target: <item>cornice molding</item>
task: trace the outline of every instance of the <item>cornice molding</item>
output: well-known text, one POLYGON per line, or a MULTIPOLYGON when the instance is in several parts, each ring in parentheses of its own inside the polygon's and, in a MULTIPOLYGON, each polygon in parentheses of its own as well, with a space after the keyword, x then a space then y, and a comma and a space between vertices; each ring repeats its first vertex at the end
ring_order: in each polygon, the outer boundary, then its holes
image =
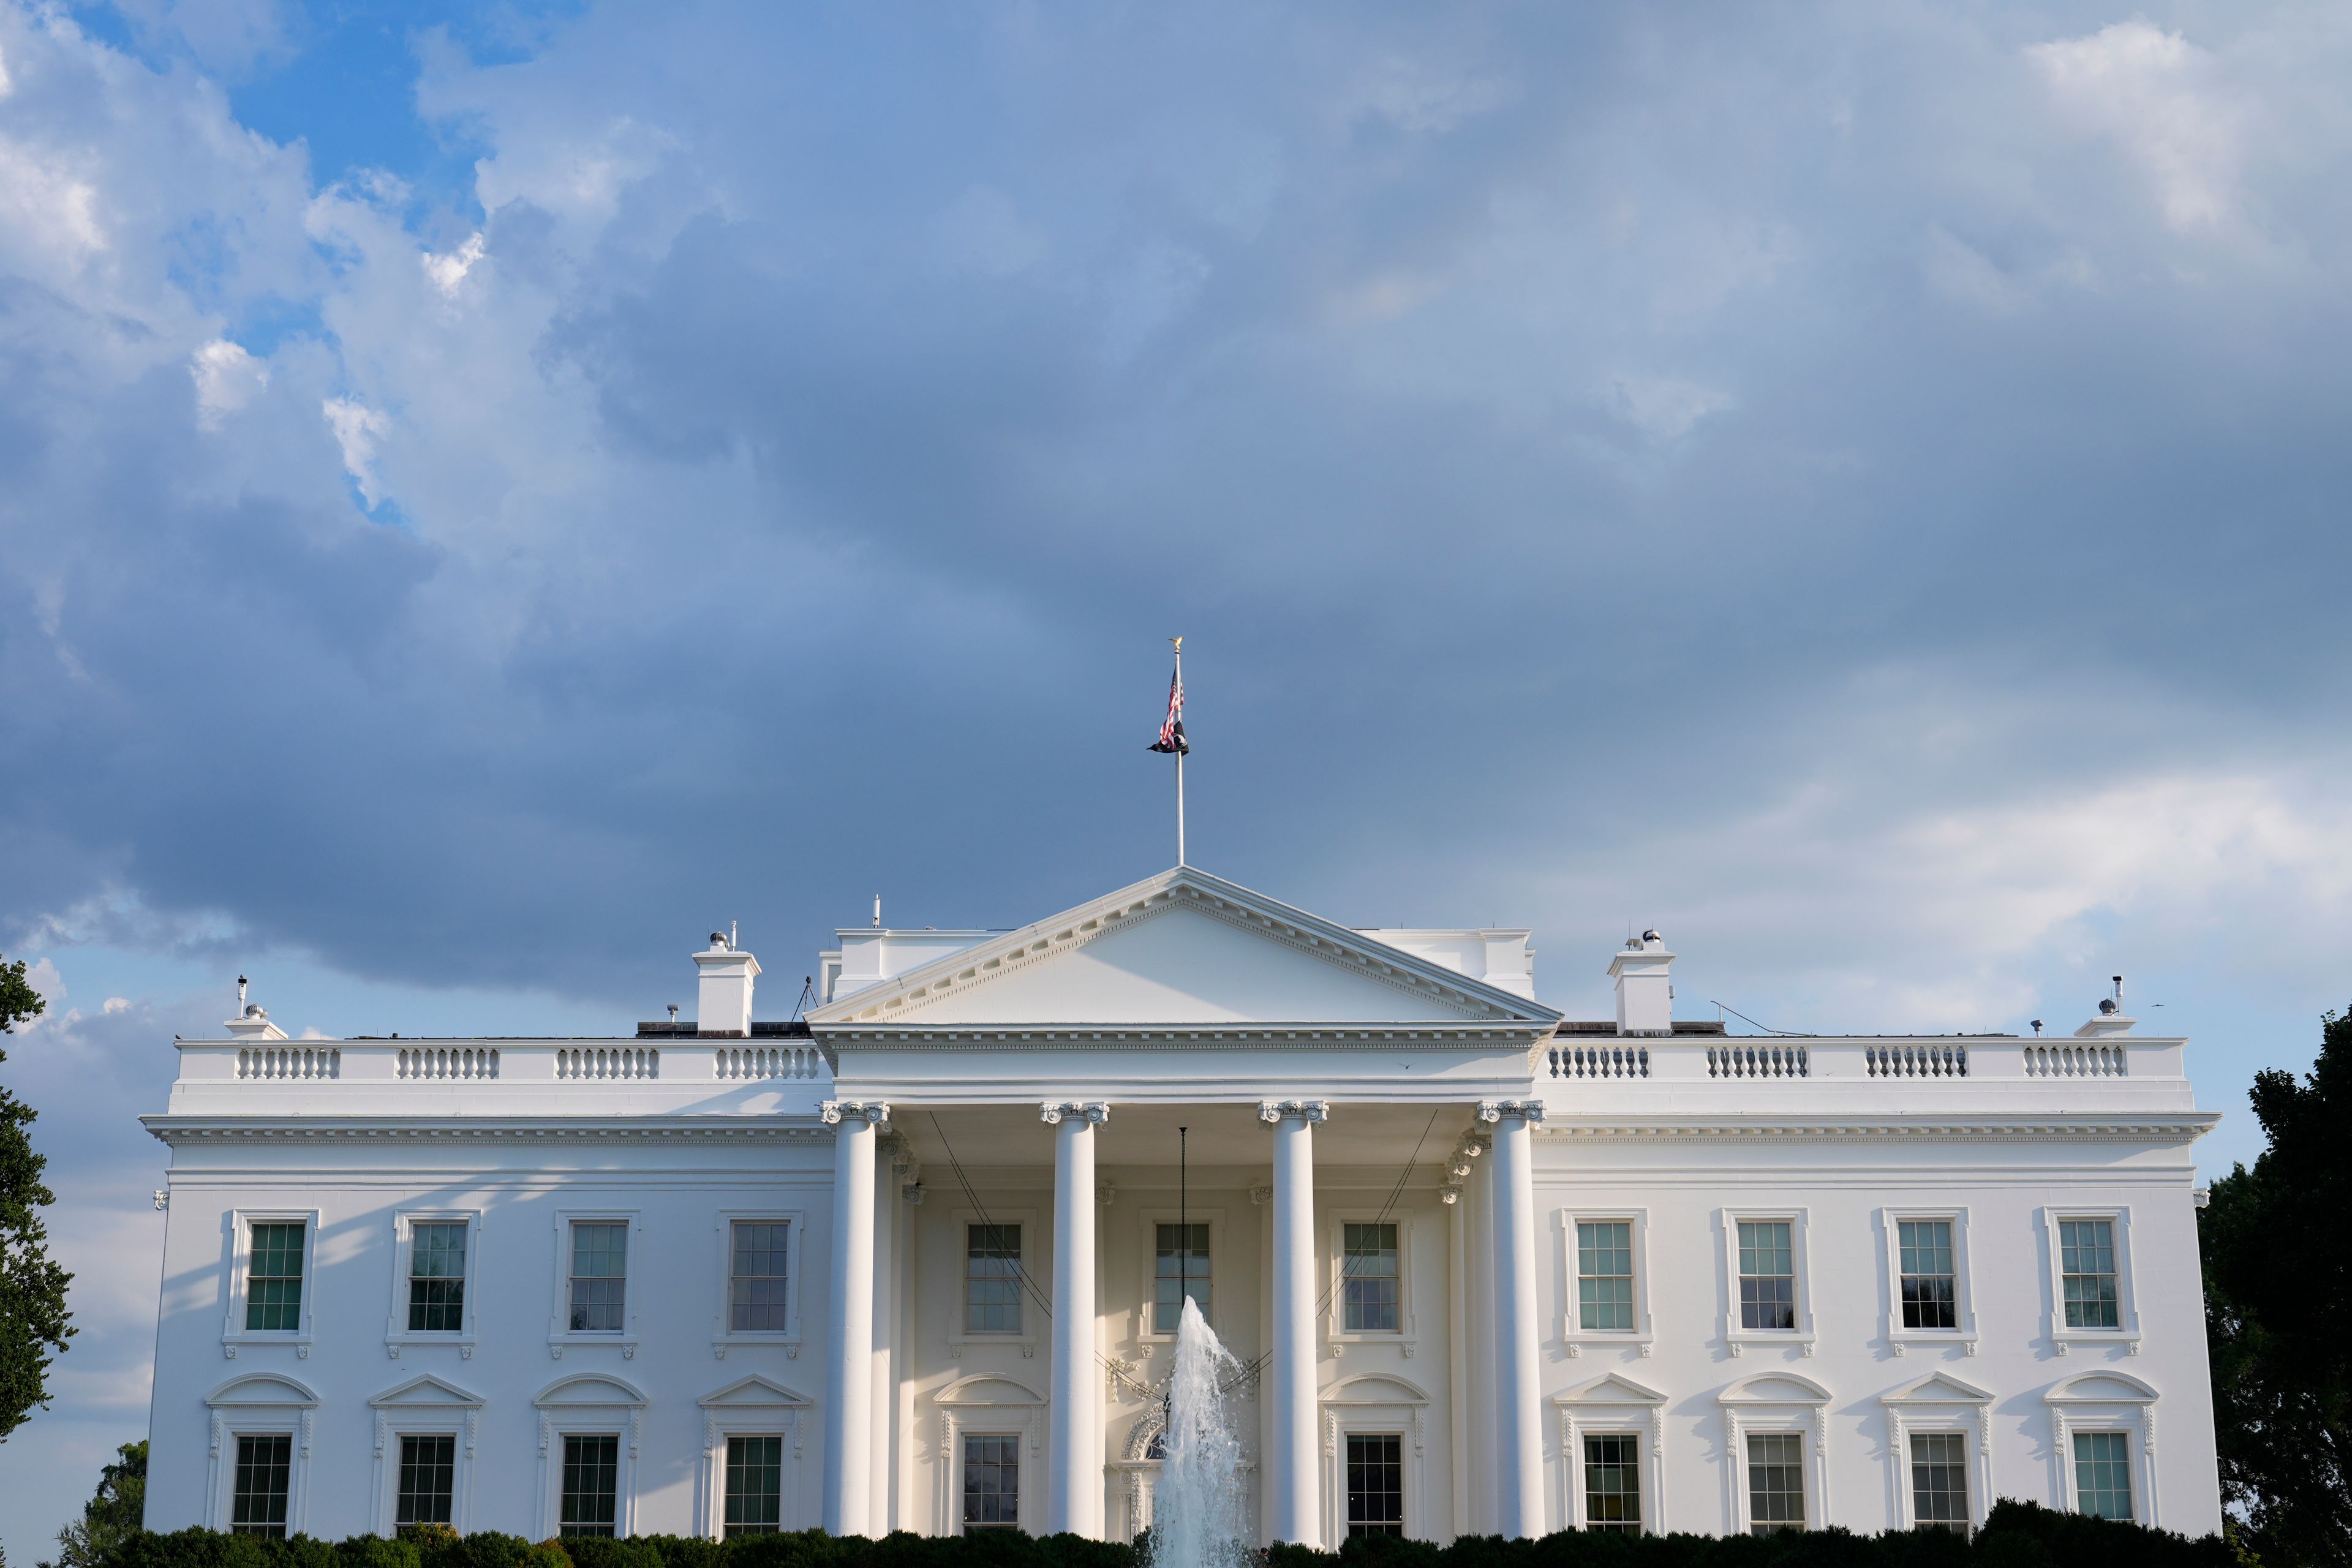
POLYGON ((2212 1128, 2221 1119, 2216 1112, 2121 1117, 1976 1115, 1915 1116, 1881 1120, 1848 1117, 1808 1117, 1741 1119, 1689 1117, 1637 1121, 1618 1118, 1584 1121, 1570 1116, 1531 1129, 1543 1141, 1731 1142, 1774 1139, 1824 1142, 1877 1142, 1895 1138, 1988 1142, 2164 1142, 2186 1146, 2212 1128))
POLYGON ((925 1047, 1014 1045, 1030 1050, 1265 1049, 1271 1046, 1322 1046, 1350 1050, 1446 1047, 1496 1050, 1522 1048, 1541 1040, 1551 1029, 1549 1023, 1500 1022, 1454 1025, 1439 1022, 1393 1026, 1339 1026, 1303 1022, 1256 1022, 1224 1024, 1142 1025, 1059 1022, 1050 1025, 937 1025, 904 1024, 824 1026, 823 1043, 830 1048, 925 1047))
POLYGON ((1515 1021, 1546 1030, 1558 1022, 1558 1014, 1435 963, 1192 868, 1180 868, 1046 920, 940 959, 811 1012, 812 1029, 828 1035, 860 1023, 871 1026, 893 1013, 924 1007, 1180 908, 1190 908, 1257 937, 1370 979, 1469 1019, 1515 1021))
POLYGON ((731 1125, 717 1118, 609 1119, 381 1119, 341 1117, 248 1119, 152 1116, 141 1118, 150 1133, 166 1143, 293 1142, 328 1141, 388 1142, 578 1140, 630 1140, 727 1142, 761 1143, 829 1143, 835 1135, 831 1128, 805 1121, 763 1118, 753 1123, 731 1125))

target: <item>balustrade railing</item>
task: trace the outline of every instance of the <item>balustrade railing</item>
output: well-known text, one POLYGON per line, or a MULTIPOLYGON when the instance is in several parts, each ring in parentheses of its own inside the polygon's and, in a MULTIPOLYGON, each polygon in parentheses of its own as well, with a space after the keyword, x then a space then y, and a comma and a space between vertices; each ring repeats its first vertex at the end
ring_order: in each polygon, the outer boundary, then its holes
POLYGON ((236 1077, 241 1079, 313 1080, 339 1078, 341 1074, 341 1050, 335 1047, 246 1047, 238 1050, 236 1077))
POLYGON ((1809 1051, 1804 1046, 1709 1046, 1706 1050, 1709 1077, 1715 1079, 1787 1079, 1810 1077, 1809 1051))
POLYGON ((1548 1050, 1549 1075, 1555 1079, 1647 1079, 1650 1075, 1650 1051, 1645 1046, 1554 1046, 1548 1050))
POLYGON ((565 1080, 591 1080, 650 1079, 658 1078, 660 1052, 657 1048, 632 1047, 561 1048, 554 1053, 554 1078, 565 1080))
POLYGON ((713 1077, 722 1080, 810 1079, 819 1077, 824 1068, 822 1054, 812 1045, 780 1047, 722 1047, 713 1052, 713 1077))
POLYGON ((499 1078, 499 1050, 490 1047, 404 1047, 396 1053, 394 1077, 403 1080, 487 1080, 499 1078))
POLYGON ((1877 1046, 1866 1047, 1864 1053, 1866 1075, 1874 1078, 1956 1078, 1969 1076, 1969 1054, 1966 1046, 1930 1045, 1877 1046))
POLYGON ((2035 1078, 2115 1078, 2127 1075, 2127 1054, 2125 1047, 2109 1045, 2070 1044, 2032 1045, 2024 1049, 2025 1075, 2035 1078))

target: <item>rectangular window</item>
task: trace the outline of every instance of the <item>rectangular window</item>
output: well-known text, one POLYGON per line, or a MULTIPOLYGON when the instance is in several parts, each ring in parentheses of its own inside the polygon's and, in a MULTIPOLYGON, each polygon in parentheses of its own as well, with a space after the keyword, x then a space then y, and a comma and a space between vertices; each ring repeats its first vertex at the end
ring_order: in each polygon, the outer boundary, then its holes
POLYGON ((2121 1432, 2083 1432, 2073 1436, 2078 1512, 2094 1517, 2126 1521, 2134 1518, 2127 1434, 2121 1432))
POLYGON ((1018 1225, 972 1224, 967 1226, 967 1258, 964 1291, 965 1332, 971 1333, 1019 1332, 1022 1328, 1022 1226, 1018 1225))
POLYGON ((1586 1523, 1589 1530, 1639 1531, 1641 1521, 1637 1437, 1629 1434, 1598 1434, 1584 1436, 1582 1456, 1586 1523))
POLYGON ((411 1232, 408 1328, 411 1332, 457 1331, 462 1329, 467 1226, 465 1221, 415 1222, 411 1232))
POLYGON ((400 1440, 399 1477, 394 1524, 430 1523, 451 1524, 453 1518, 455 1438, 452 1435, 404 1436, 400 1440))
POLYGON ((2065 1324, 2070 1329, 2111 1329, 2119 1326, 2117 1282, 2113 1220, 2095 1219, 2062 1220, 2059 1225, 2065 1324))
POLYGON ((1370 1224, 1347 1223, 1343 1224, 1343 1322, 1346 1332, 1396 1332, 1401 1327, 1401 1289, 1397 1226, 1391 1223, 1370 1224))
POLYGON ((1910 1453, 1915 1525, 1937 1526, 1966 1534, 1971 1523, 1968 1494, 1965 1436, 1956 1433, 1922 1433, 1910 1437, 1910 1453))
POLYGON ((1160 1224, 1156 1226, 1157 1237, 1155 1284, 1154 1332, 1173 1335, 1181 1321, 1182 1299, 1189 1294, 1206 1319, 1212 1312, 1208 1224, 1182 1225, 1160 1224))
POLYGON ((1751 1330, 1791 1330, 1795 1329, 1792 1225, 1787 1221, 1744 1221, 1738 1222, 1741 1327, 1751 1330))
POLYGON ((1795 1434, 1755 1434, 1747 1438, 1751 1532, 1759 1535, 1805 1528, 1801 1437, 1795 1434))
POLYGON ((1948 1220, 1903 1220, 1897 1223, 1903 1325, 1906 1329, 1948 1330, 1957 1328, 1957 1295, 1952 1223, 1948 1220))
POLYGON ((969 1436, 964 1438, 962 1523, 965 1531, 1018 1529, 1018 1438, 1012 1436, 969 1436))
POLYGON ((627 1224, 622 1221, 575 1222, 572 1226, 572 1258, 570 1282, 569 1328, 574 1331, 620 1331, 624 1326, 627 1224))
POLYGON ((781 1436, 729 1437, 727 1445, 724 1537, 778 1532, 781 1528, 781 1436))
POLYGON ((1629 1221, 1578 1222, 1577 1230, 1580 1329, 1596 1331, 1630 1331, 1634 1328, 1632 1226, 1629 1221))
POLYGON ((304 1222, 257 1222, 251 1226, 246 1327, 248 1331, 297 1331, 300 1323, 305 1226, 304 1222))
POLYGON ((1347 1534, 1349 1538, 1403 1535, 1402 1439, 1399 1435, 1350 1435, 1347 1438, 1347 1534))
POLYGON ((287 1531, 292 1438, 288 1435, 242 1436, 237 1440, 231 1521, 232 1532, 285 1538, 287 1531))
POLYGON ((565 1537, 615 1535, 618 1436, 567 1436, 563 1440, 563 1462, 559 1535, 565 1537))
POLYGON ((731 1226, 730 1328, 731 1331, 782 1331, 788 1328, 787 1298, 789 1244, 789 1221, 735 1221, 731 1226))

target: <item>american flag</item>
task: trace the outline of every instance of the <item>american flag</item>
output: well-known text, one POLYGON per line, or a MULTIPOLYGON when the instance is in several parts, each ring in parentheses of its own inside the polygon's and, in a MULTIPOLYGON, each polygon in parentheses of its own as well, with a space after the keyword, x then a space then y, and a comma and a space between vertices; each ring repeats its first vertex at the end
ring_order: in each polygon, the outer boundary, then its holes
POLYGON ((1156 742, 1149 749, 1158 753, 1190 754, 1181 717, 1183 699, 1180 663, 1172 675, 1167 710, 1156 742))

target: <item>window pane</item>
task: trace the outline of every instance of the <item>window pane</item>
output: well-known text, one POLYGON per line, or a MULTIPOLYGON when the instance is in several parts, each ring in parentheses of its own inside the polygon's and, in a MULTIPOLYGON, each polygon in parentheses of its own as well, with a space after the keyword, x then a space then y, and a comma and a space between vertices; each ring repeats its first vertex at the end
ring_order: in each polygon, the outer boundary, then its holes
POLYGON ((1792 1232, 1790 1221, 1742 1221, 1738 1222, 1741 1324, 1746 1329, 1789 1330, 1795 1328, 1792 1232))
POLYGON ((2078 1510, 2089 1516, 2127 1521, 2134 1518, 2127 1434, 2119 1432, 2075 1433, 2074 1442, 2078 1510))
POLYGON ((1022 1328, 1022 1226, 1016 1225, 968 1225, 965 1288, 965 1331, 977 1333, 1018 1332, 1022 1328))
POLYGON ((1349 1435, 1347 1439, 1347 1533, 1349 1537, 1400 1536, 1403 1534, 1402 1441, 1399 1435, 1349 1435))
POLYGON ((265 1222, 252 1225, 247 1284, 247 1330, 251 1331, 294 1331, 299 1329, 305 1225, 300 1222, 265 1222))
POLYGON ((466 1244, 466 1222, 422 1222, 412 1226, 408 1330, 414 1332, 458 1331, 462 1326, 466 1244))
POLYGON ((2112 1221, 2107 1219, 2061 1220, 2060 1224, 2061 1258, 2066 1325, 2070 1328, 2116 1328, 2119 1324, 2117 1285, 2112 1221))
POLYGON ((1641 1515, 1637 1438, 1628 1434, 1588 1435, 1583 1441, 1583 1478, 1587 1528, 1594 1530, 1634 1531, 1640 1529, 1641 1515))
POLYGON ((963 1526, 967 1532, 982 1530, 1018 1528, 1018 1439, 1010 1436, 969 1436, 964 1438, 963 1526))
POLYGON ((1748 1436, 1748 1452, 1751 1530, 1757 1535, 1805 1527, 1801 1438, 1797 1434, 1760 1434, 1748 1436))
POLYGON ((1346 1331, 1392 1332, 1401 1329, 1401 1287, 1396 1224, 1348 1224, 1343 1225, 1342 1276, 1343 1290, 1343 1324, 1346 1331))
POLYGON ((731 1227, 730 1290, 730 1331, 783 1331, 788 1326, 787 1308, 788 1222, 738 1221, 731 1227))
POLYGON ((1965 1533, 1971 1523, 1968 1500, 1966 1439, 1958 1433, 1916 1434, 1910 1440, 1915 1523, 1921 1526, 1938 1526, 1965 1533))
POLYGON ((624 1326, 626 1246, 626 1222, 575 1222, 572 1228, 572 1266, 571 1284, 569 1327, 575 1331, 619 1331, 624 1326))
POLYGON ((1578 1223, 1579 1311, 1580 1329, 1600 1331, 1629 1331, 1634 1328, 1631 1222, 1615 1221, 1578 1223))
POLYGON ((283 1537, 287 1534, 287 1511, 290 1470, 291 1436, 286 1435, 239 1436, 237 1443, 231 1524, 232 1532, 283 1537))
POLYGON ((394 1523, 452 1523, 455 1438, 452 1435, 408 1436, 401 1438, 398 1487, 394 1523))
POLYGON ((613 1536, 615 1532, 617 1482, 617 1436, 565 1436, 564 1440, 560 1536, 613 1536))
POLYGON ((1951 1222, 1943 1220, 1899 1221, 1898 1235, 1903 1322, 1905 1329, 1953 1329, 1957 1327, 1957 1292, 1951 1222))
POLYGON ((1154 1331, 1174 1334, 1180 1321, 1182 1298, 1189 1293, 1205 1318, 1212 1314, 1208 1224, 1158 1225, 1155 1276, 1154 1331))
POLYGON ((723 1535, 728 1538, 744 1534, 777 1532, 781 1527, 781 1436, 728 1438, 723 1535))

